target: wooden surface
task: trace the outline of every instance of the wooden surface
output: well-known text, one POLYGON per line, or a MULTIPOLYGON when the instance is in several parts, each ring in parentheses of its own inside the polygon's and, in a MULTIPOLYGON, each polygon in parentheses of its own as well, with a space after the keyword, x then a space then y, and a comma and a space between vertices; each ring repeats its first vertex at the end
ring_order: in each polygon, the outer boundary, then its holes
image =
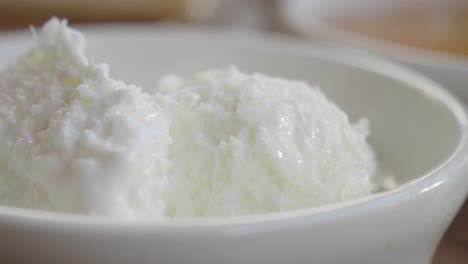
POLYGON ((380 12, 374 15, 345 17, 330 19, 329 22, 339 27, 358 33, 381 39, 413 46, 456 54, 468 55, 468 0, 464 4, 451 8, 424 8, 420 7, 390 10, 386 12, 380 12))
POLYGON ((446 233, 434 257, 434 264, 468 264, 468 202, 465 202, 465 204, 454 221, 449 228, 446 233))
POLYGON ((56 16, 60 18, 66 18, 71 24, 82 23, 109 22, 129 22, 140 21, 149 22, 176 18, 181 15, 184 0, 78 0, 68 0, 64 1, 56 0, 0 0, 0 30, 22 29, 27 28, 31 25, 40 26, 51 17, 56 16))

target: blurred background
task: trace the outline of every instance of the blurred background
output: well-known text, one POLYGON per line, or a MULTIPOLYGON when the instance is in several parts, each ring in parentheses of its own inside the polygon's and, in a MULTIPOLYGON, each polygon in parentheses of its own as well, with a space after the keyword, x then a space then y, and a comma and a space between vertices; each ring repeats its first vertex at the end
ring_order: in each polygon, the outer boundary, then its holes
MULTIPOLYGON (((42 0, 0 0, 0 32, 26 28, 32 25, 39 26, 52 16, 68 19, 71 24, 91 23, 140 22, 159 23, 164 22, 197 25, 211 25, 223 27, 227 30, 237 29, 275 32, 313 41, 326 41, 368 50, 413 67, 440 82, 468 103, 468 0, 228 0, 42 0)), ((468 203, 464 207, 449 229, 436 254, 434 264, 468 264, 468 203)))
POLYGON ((235 0, 103 0, 99 1, 89 0, 0 0, 0 29, 4 30, 27 27, 31 24, 39 25, 52 16, 66 17, 71 23, 134 21, 144 22, 165 21, 175 21, 193 23, 203 23, 270 30, 285 30, 293 18, 291 13, 282 16, 291 16, 282 19, 280 14, 286 9, 300 8, 294 15, 301 17, 306 11, 310 17, 302 22, 326 24, 330 30, 344 30, 379 39, 455 54, 468 55, 468 0, 356 0, 352 1, 340 0, 235 0))

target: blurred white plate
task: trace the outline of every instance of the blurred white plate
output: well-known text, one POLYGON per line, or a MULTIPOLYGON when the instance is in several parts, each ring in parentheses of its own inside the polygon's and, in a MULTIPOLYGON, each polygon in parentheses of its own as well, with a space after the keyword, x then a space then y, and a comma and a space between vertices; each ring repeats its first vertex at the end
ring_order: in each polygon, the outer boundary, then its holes
POLYGON ((359 8, 359 4, 366 4, 372 9, 384 4, 392 4, 399 3, 406 0, 386 1, 378 1, 359 0, 359 2, 351 1, 323 0, 288 0, 279 2, 279 11, 280 17, 285 25, 291 30, 304 36, 310 37, 316 41, 329 41, 357 48, 368 50, 387 57, 387 58, 411 67, 437 81, 468 103, 468 57, 448 54, 431 51, 426 49, 416 48, 362 35, 338 28, 323 21, 324 15, 328 15, 332 12, 350 12, 351 8, 359 8))

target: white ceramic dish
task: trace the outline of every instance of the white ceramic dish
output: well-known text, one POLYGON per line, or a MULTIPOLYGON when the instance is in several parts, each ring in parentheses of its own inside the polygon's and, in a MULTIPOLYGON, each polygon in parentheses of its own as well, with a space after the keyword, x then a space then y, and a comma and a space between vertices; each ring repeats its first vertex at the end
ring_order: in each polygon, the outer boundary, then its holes
POLYGON ((387 6, 415 4, 424 6, 430 4, 434 5, 441 4, 446 5, 462 3, 466 0, 413 0, 409 1, 403 0, 363 0, 348 2, 337 0, 288 0, 279 2, 279 12, 281 20, 290 30, 319 42, 329 41, 371 51, 390 59, 413 68, 442 84, 466 102, 468 102, 468 57, 436 52, 425 49, 407 46, 384 40, 370 37, 334 26, 325 21, 324 17, 331 17, 348 12, 373 12, 373 10, 381 10, 387 6))
MULTIPOLYGON (((418 74, 368 55, 357 54, 344 50, 324 48, 274 36, 241 34, 221 31, 167 27, 117 25, 82 28, 89 40, 89 50, 96 60, 109 62, 114 76, 148 86, 162 74, 171 73, 187 74, 211 67, 223 67, 234 63, 246 72, 257 71, 288 78, 302 79, 318 85, 354 119, 365 115, 370 120, 372 133, 370 139, 380 160, 395 173, 402 186, 393 191, 375 194, 362 199, 334 205, 276 214, 228 218, 180 220, 168 222, 154 221, 125 222, 4 207, 0 207, 0 263, 201 263, 318 263, 322 264, 403 263, 429 263, 437 243, 459 208, 468 191, 467 115, 460 103, 436 84, 418 74)), ((25 32, 0 35, 0 68, 23 50, 30 41, 25 32)))

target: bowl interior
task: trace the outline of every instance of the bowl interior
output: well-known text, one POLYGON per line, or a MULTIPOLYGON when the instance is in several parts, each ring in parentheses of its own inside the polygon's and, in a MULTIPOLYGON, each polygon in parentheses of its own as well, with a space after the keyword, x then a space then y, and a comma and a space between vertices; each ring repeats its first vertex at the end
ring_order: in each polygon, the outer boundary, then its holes
MULTIPOLYGON (((255 45, 243 41, 241 36, 228 36, 220 37, 215 34, 179 33, 169 30, 151 34, 147 31, 122 30, 96 34, 86 31, 89 38, 89 51, 95 60, 108 62, 114 77, 146 87, 154 86, 160 76, 166 74, 190 75, 204 69, 215 68, 224 68, 230 65, 236 65, 244 72, 259 72, 284 78, 299 79, 318 86, 334 101, 347 112, 353 121, 361 117, 369 119, 371 126, 370 141, 376 151, 380 164, 395 174, 400 184, 414 179, 435 168, 446 160, 455 149, 460 139, 461 131, 459 121, 451 110, 442 101, 435 97, 440 91, 430 82, 394 67, 371 60, 360 59, 356 56, 341 55, 317 48, 309 47, 307 56, 300 52, 295 52, 275 41, 276 45, 254 41, 255 45)), ((447 95, 442 92, 442 97, 447 95)))

